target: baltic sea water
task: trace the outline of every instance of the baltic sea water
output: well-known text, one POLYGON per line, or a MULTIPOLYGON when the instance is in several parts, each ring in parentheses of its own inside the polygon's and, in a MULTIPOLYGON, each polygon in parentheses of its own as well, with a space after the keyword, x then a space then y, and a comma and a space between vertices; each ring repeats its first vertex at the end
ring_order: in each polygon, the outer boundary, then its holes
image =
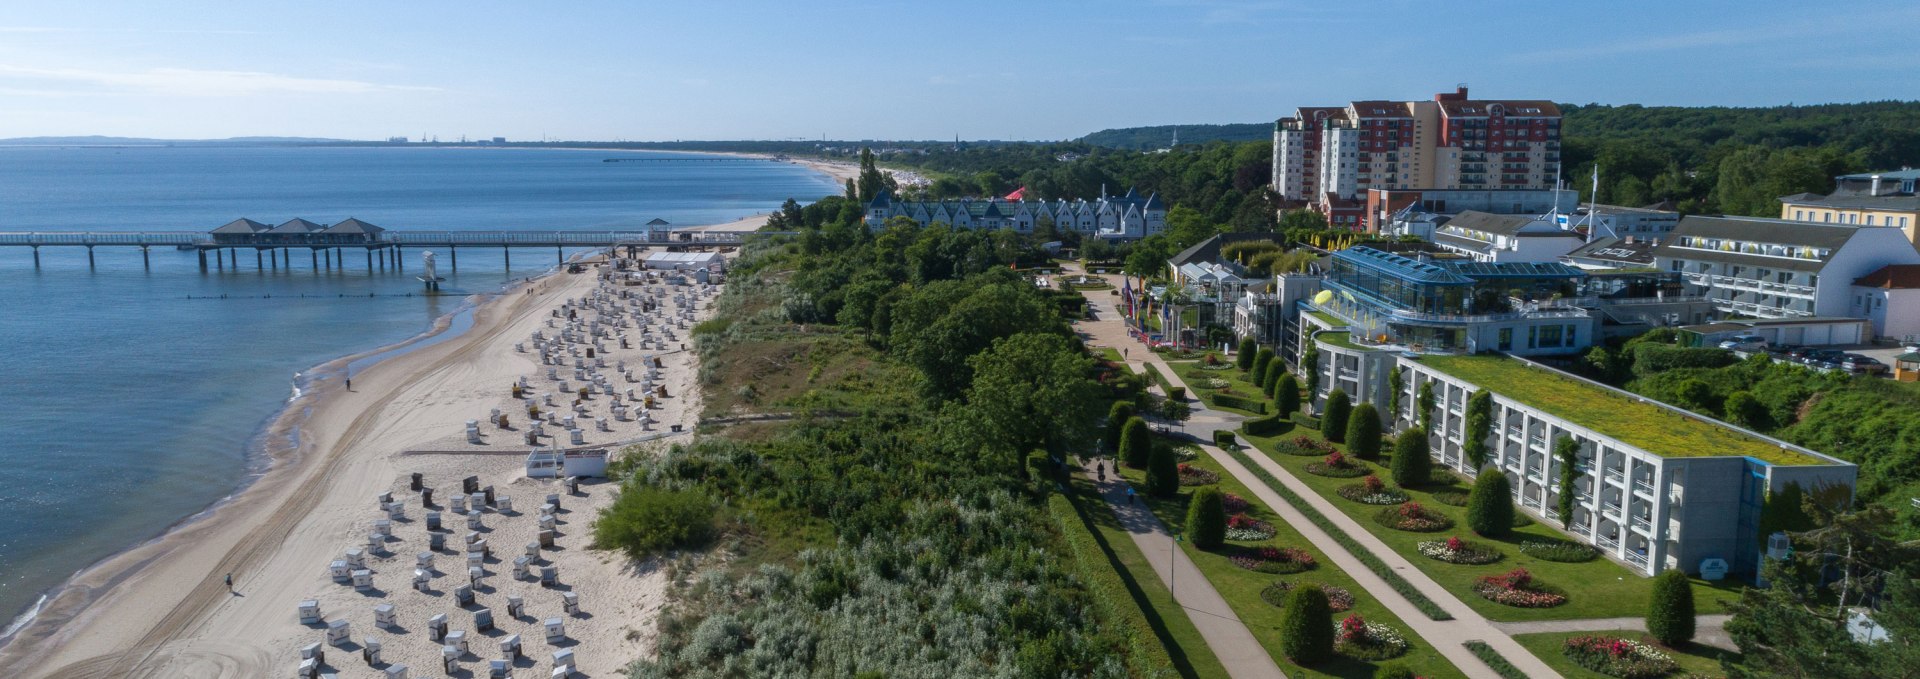
MULTIPOLYGON (((297 373, 332 359, 398 342, 427 330, 434 319, 457 310, 463 298, 548 269, 557 262, 553 251, 515 249, 508 269, 499 249, 461 249, 456 272, 444 252, 439 259, 445 295, 420 294, 418 250, 407 251, 404 271, 368 269, 357 252, 332 271, 315 272, 306 253, 295 251, 289 267, 257 269, 252 253, 240 254, 238 266, 202 273, 194 253, 156 247, 147 270, 137 249, 101 247, 91 268, 82 248, 44 248, 37 268, 28 248, 0 248, 0 535, 0 621, 13 618, 78 569, 154 536, 238 489, 256 469, 262 427, 290 403, 297 373)), ((804 200, 838 191, 830 178, 795 165, 769 162, 665 163, 601 162, 608 157, 681 157, 685 155, 549 149, 252 147, 0 147, 0 231, 74 231, 207 230, 243 216, 274 225, 297 216, 327 224, 352 216, 392 230, 628 230, 660 217, 678 225, 721 223, 774 209, 788 196, 804 200)))

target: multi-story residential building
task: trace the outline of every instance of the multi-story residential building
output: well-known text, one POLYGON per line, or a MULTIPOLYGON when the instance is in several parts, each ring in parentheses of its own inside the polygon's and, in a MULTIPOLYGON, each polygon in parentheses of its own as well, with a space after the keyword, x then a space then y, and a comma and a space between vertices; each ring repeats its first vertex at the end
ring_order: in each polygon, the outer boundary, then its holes
POLYGON ((1344 119, 1345 109, 1340 107, 1306 107, 1298 109, 1295 117, 1283 118, 1276 122, 1274 136, 1275 151, 1272 162, 1273 190, 1284 199, 1295 202, 1314 200, 1317 191, 1322 134, 1329 124, 1344 119))
POLYGON ((1824 487, 1853 488, 1858 467, 1845 461, 1521 359, 1496 356, 1393 357, 1401 372, 1399 411, 1386 415, 1398 429, 1418 423, 1418 393, 1429 383, 1435 396, 1431 452, 1440 466, 1468 476, 1499 471, 1511 476, 1516 505, 1543 522, 1595 546, 1606 556, 1649 576, 1672 568, 1696 574, 1707 559, 1722 559, 1736 575, 1755 575, 1761 550, 1758 521, 1763 500, 1791 483, 1809 491, 1824 487), (1491 394, 1491 426, 1485 431, 1468 431, 1468 399, 1481 390, 1491 394), (1571 488, 1563 487, 1556 444, 1566 438, 1577 444, 1571 488), (1481 441, 1485 467, 1468 460, 1465 443, 1471 438, 1481 441), (1563 522, 1559 509, 1561 494, 1571 492, 1572 516, 1563 522))
POLYGON ((1920 265, 1908 264, 1896 264, 1883 267, 1853 282, 1853 302, 1849 315, 1869 320, 1878 335, 1909 341, 1920 338, 1920 265))
POLYGON ((1843 175, 1836 177, 1836 190, 1826 195, 1804 193, 1781 197, 1781 218, 1799 221, 1866 226, 1894 227, 1902 230, 1911 242, 1920 244, 1920 193, 1916 193, 1916 185, 1920 183, 1920 170, 1904 168, 1900 171, 1843 175))
POLYGON ((1890 264, 1920 264, 1920 254, 1901 229, 1889 226, 1856 226, 1759 218, 1687 216, 1666 240, 1655 249, 1657 269, 1681 274, 1690 293, 1708 297, 1722 315, 1767 318, 1839 317, 1852 315, 1854 281, 1890 264))
POLYGON ((1532 100, 1470 100, 1464 87, 1452 93, 1435 94, 1432 101, 1355 101, 1343 109, 1301 108, 1297 118, 1282 119, 1276 126, 1274 151, 1275 191, 1285 200, 1351 210, 1368 189, 1548 189, 1556 184, 1560 162, 1560 111, 1552 102, 1532 100))
POLYGON ((1562 229, 1549 215, 1508 215, 1466 211, 1434 226, 1431 239, 1434 244, 1445 250, 1482 262, 1553 262, 1585 243, 1578 233, 1562 229))
POLYGON ((1074 231, 1090 236, 1116 240, 1133 240, 1164 231, 1167 208, 1156 194, 1143 197, 1133 190, 1122 196, 1103 196, 1096 201, 1059 199, 1052 202, 1040 200, 970 199, 939 201, 899 201, 884 190, 867 205, 865 221, 869 229, 880 228, 892 217, 905 217, 922 224, 944 223, 957 228, 990 229, 1008 229, 1029 233, 1046 220, 1060 229, 1074 231))

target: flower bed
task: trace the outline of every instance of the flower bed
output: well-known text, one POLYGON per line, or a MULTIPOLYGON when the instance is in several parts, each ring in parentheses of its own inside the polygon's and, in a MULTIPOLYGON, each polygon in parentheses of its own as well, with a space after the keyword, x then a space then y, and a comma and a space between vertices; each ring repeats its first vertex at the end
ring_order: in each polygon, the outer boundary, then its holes
POLYGON ((1480 565, 1493 563, 1502 559, 1504 555, 1499 550, 1488 545, 1463 540, 1456 536, 1442 540, 1418 542, 1417 549, 1421 554, 1442 562, 1466 565, 1480 565))
MULTIPOLYGON (((1330 609, 1334 612, 1343 612, 1351 609, 1355 603, 1354 596, 1347 589, 1332 585, 1311 583, 1306 586, 1318 587, 1328 598, 1330 609)), ((1277 580, 1262 590, 1261 595, 1262 599, 1273 606, 1285 608, 1287 594, 1295 587, 1294 583, 1282 580, 1277 580)))
POLYGON ((1185 463, 1178 463, 1178 470, 1179 482, 1181 486, 1199 486, 1215 484, 1219 481, 1219 473, 1203 468, 1195 467, 1185 463))
POLYGON ((1227 514, 1232 515, 1247 512, 1251 507, 1250 503, 1245 499, 1233 493, 1223 493, 1223 507, 1227 514))
POLYGON ((1231 387, 1231 382, 1225 379, 1215 378, 1207 378, 1204 383, 1205 388, 1220 390, 1225 390, 1231 387))
POLYGON ((1376 475, 1368 475, 1360 483, 1343 486, 1337 489, 1336 493, 1346 499, 1363 504, 1382 505, 1395 505, 1403 503, 1410 499, 1405 492, 1399 489, 1387 487, 1376 475))
POLYGON ((1203 364, 1200 368, 1200 370, 1211 371, 1225 371, 1235 369, 1234 365, 1226 363, 1218 363, 1216 364, 1203 364))
POLYGON ((1314 568, 1316 563, 1313 557, 1303 549, 1288 547, 1240 547, 1228 560, 1238 567, 1263 573, 1276 574, 1289 574, 1302 572, 1314 568))
POLYGON ((1578 666, 1606 675, 1626 679, 1651 679, 1673 673, 1679 669, 1678 664, 1668 655, 1647 642, 1606 635, 1587 635, 1567 638, 1562 652, 1578 666))
POLYGON ((1467 493, 1461 492, 1437 492, 1432 496, 1435 501, 1448 505, 1458 507, 1463 507, 1467 505, 1469 497, 1467 493))
POLYGON ((1303 468, 1308 472, 1317 475, 1335 478, 1355 478, 1369 474, 1370 470, 1366 465, 1347 459, 1343 453, 1336 451, 1326 455, 1322 461, 1309 463, 1303 468))
POLYGON ((1366 621, 1361 615, 1353 614, 1336 624, 1335 652, 1347 657, 1364 661, 1376 661, 1390 659, 1405 654, 1409 648, 1407 642, 1398 630, 1384 624, 1366 621))
POLYGON ((1549 561, 1568 563, 1576 563, 1590 561, 1598 555, 1598 550, 1585 544, 1563 541, 1528 541, 1521 544, 1520 550, 1523 554, 1549 561))
POLYGON ((1311 457, 1321 457, 1335 452, 1337 448, 1330 443, 1307 436, 1299 436, 1288 441, 1280 442, 1275 445, 1276 452, 1289 455, 1311 457))
POLYGON ((1531 575, 1525 568, 1517 568, 1504 574, 1483 577, 1476 580, 1473 589, 1480 596, 1496 603, 1519 608, 1550 608, 1565 604, 1568 600, 1565 594, 1550 586, 1533 580, 1531 575))
POLYGON ((1229 540, 1250 542, 1271 539, 1276 533, 1274 527, 1267 523, 1254 519, 1243 514, 1234 514, 1229 517, 1224 537, 1229 540))
POLYGON ((1397 506, 1385 508, 1374 516, 1377 522, 1390 528, 1413 532, 1437 532, 1447 530, 1453 526, 1453 520, 1439 512, 1422 506, 1418 503, 1410 501, 1397 506))

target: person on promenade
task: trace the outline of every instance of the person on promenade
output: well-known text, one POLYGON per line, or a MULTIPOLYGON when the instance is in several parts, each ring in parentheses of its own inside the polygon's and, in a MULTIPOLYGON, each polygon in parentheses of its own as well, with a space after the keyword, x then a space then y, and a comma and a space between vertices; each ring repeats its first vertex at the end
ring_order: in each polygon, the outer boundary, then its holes
POLYGON ((1129 485, 1126 490, 1126 494, 1129 505, 1135 504, 1136 494, 1134 488, 1129 485))

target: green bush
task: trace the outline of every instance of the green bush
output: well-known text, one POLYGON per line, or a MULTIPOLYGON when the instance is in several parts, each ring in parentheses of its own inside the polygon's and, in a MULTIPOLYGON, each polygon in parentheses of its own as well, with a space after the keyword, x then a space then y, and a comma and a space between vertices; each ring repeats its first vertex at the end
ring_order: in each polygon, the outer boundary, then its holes
POLYGON ((1373 679, 1418 679, 1418 675, 1409 667, 1403 663, 1395 662, 1382 665, 1372 675, 1373 679))
POLYGON ((1643 343, 1631 349, 1633 361, 1631 371, 1636 376, 1646 376, 1675 369, 1690 368, 1717 368, 1731 365, 1740 360, 1732 352, 1702 347, 1682 347, 1651 343, 1643 343))
POLYGON ((1767 408, 1748 391, 1734 391, 1725 398, 1723 408, 1726 421, 1740 427, 1757 430, 1766 426, 1767 408))
POLYGON ((1262 418, 1246 421, 1242 428, 1247 435, 1265 437, 1275 436, 1284 433, 1292 428, 1293 423, 1285 417, 1285 413, 1276 413, 1262 418))
POLYGON ((1326 440, 1337 443, 1344 442, 1348 420, 1351 413, 1351 404, 1349 396, 1342 390, 1335 388, 1328 397, 1321 418, 1321 432, 1326 440))
POLYGON ((1473 640, 1462 643, 1474 656, 1479 659, 1503 679, 1529 679, 1528 675, 1518 669, 1495 649, 1483 641, 1477 640, 1473 640))
POLYGON ((1380 451, 1382 435, 1379 412, 1372 403, 1362 403, 1354 407, 1349 417, 1344 437, 1349 453, 1364 460, 1377 460, 1380 451))
POLYGON ((1186 388, 1183 386, 1172 386, 1166 388, 1167 399, 1178 402, 1182 402, 1186 400, 1186 388))
POLYGON ((1253 337, 1249 336, 1240 340, 1236 357, 1236 365, 1239 370, 1246 371, 1252 368, 1258 346, 1253 337))
POLYGON ((1250 379, 1257 386, 1264 386, 1264 380, 1268 372, 1269 366, 1274 358, 1274 352, 1269 348, 1263 347, 1258 351, 1251 367, 1250 379))
POLYGON ((1679 569, 1665 570, 1654 579, 1646 621, 1649 634, 1661 643, 1670 647, 1677 646, 1691 641, 1695 633, 1695 603, 1688 578, 1679 569))
POLYGON ((1158 497, 1171 497, 1178 493, 1179 486, 1178 459, 1172 447, 1164 444, 1153 446, 1146 476, 1146 489, 1149 494, 1158 497))
POLYGON ((1476 469, 1485 465, 1488 448, 1487 439, 1492 433, 1492 393, 1485 388, 1475 392, 1470 396, 1466 405, 1462 449, 1462 456, 1470 465, 1476 469))
POLYGON ((1117 401, 1111 406, 1105 428, 1104 444, 1107 452, 1118 452, 1123 431, 1128 422, 1136 416, 1136 409, 1133 403, 1125 401, 1117 401))
POLYGON ((667 490, 634 487, 624 489, 593 524, 593 547, 603 549, 618 549, 637 559, 672 549, 701 547, 708 543, 716 532, 714 505, 702 492, 690 490, 667 490))
POLYGON ((1224 495, 1216 486, 1204 486, 1195 491, 1190 500, 1186 521, 1186 530, 1196 547, 1203 549, 1215 549, 1224 543, 1227 517, 1224 506, 1224 495))
POLYGON ((1233 447, 1236 443, 1235 434, 1229 430, 1217 430, 1213 432, 1213 442, 1217 447, 1226 448, 1233 447))
POLYGON ((1333 656, 1334 627, 1330 605, 1324 592, 1319 587, 1296 587, 1289 595, 1283 614, 1281 642, 1282 652, 1291 662, 1304 667, 1316 665, 1333 656))
POLYGON ((1240 409, 1259 414, 1266 414, 1266 405, 1264 400, 1250 399, 1228 394, 1215 394, 1213 398, 1214 404, 1219 407, 1240 409))
POLYGON ((1403 488, 1411 488, 1429 483, 1432 466, 1427 432, 1422 428, 1414 427, 1399 434, 1396 440, 1390 470, 1394 484, 1403 488))
POLYGON ((1136 416, 1127 419, 1119 439, 1119 448, 1123 463, 1132 468, 1143 468, 1148 464, 1153 448, 1151 433, 1144 419, 1136 416))
POLYGON ((1283 414, 1296 413, 1300 411, 1300 385, 1292 373, 1283 371, 1282 376, 1274 390, 1273 398, 1276 404, 1276 412, 1283 414))
POLYGON ((1514 524, 1514 511, 1512 500, 1510 482, 1503 471, 1490 467, 1482 470, 1469 495, 1467 509, 1467 524, 1476 534, 1491 538, 1499 538, 1509 534, 1514 524))
POLYGON ((1306 414, 1302 412, 1295 411, 1290 414, 1290 419, 1297 424, 1303 427, 1317 431, 1321 429, 1321 419, 1306 414))
POLYGON ((1269 398, 1273 398, 1278 391, 1283 375, 1288 375, 1284 362, 1277 358, 1269 362, 1262 381, 1263 393, 1269 398))

